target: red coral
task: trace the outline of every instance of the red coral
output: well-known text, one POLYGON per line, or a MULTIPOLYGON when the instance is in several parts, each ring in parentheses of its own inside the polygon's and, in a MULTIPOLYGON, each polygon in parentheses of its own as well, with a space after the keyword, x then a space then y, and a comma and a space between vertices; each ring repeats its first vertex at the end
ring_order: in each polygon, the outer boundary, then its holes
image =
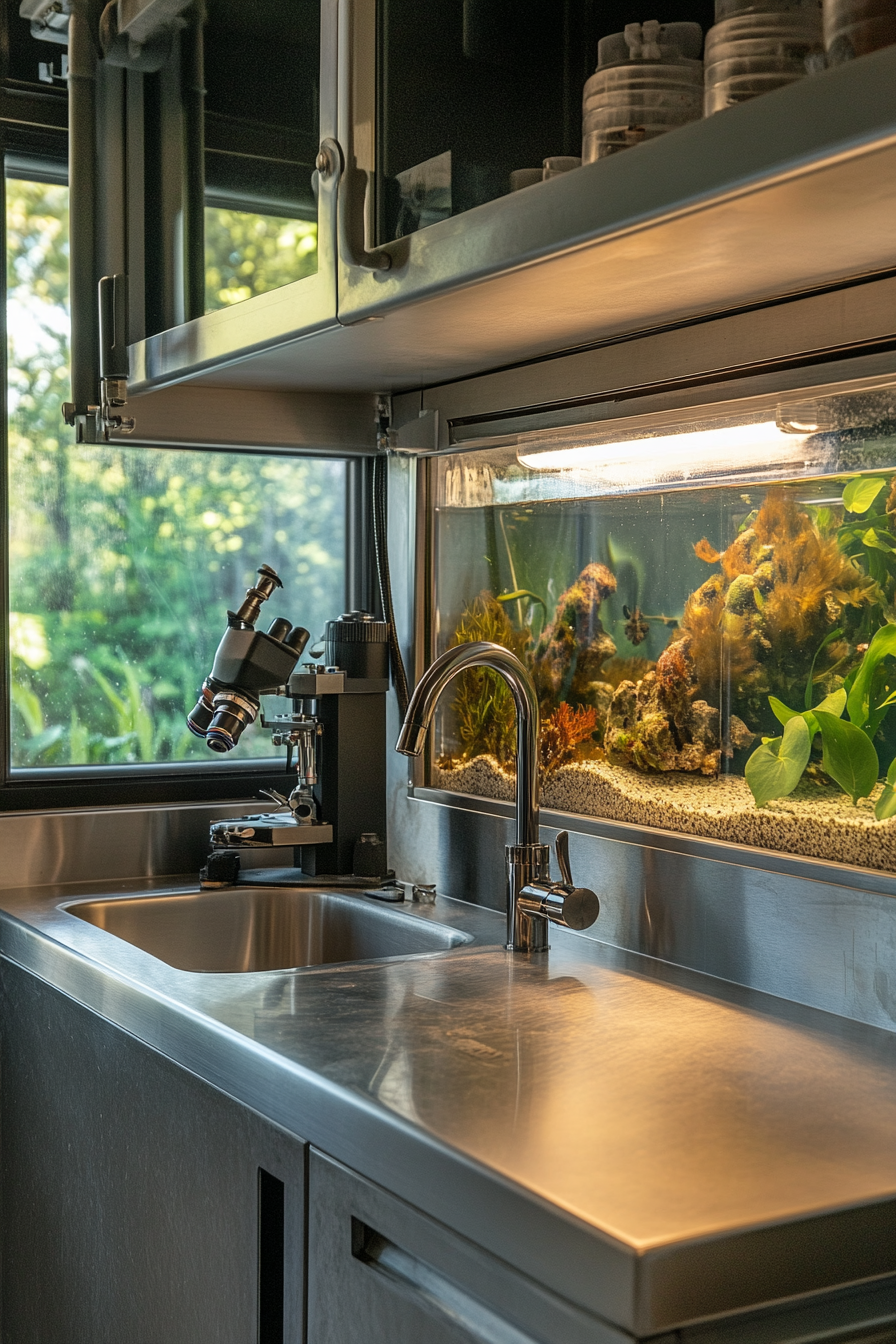
POLYGON ((573 709, 564 701, 542 724, 540 738, 540 757, 542 780, 545 781, 563 765, 572 761, 576 755, 576 748, 594 734, 597 723, 596 710, 592 707, 581 707, 573 709))

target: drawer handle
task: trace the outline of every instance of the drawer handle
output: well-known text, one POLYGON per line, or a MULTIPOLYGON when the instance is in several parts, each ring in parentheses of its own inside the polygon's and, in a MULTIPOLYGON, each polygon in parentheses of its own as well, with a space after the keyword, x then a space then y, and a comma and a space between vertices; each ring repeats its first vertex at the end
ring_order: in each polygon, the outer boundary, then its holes
POLYGON ((429 1264, 403 1249, 358 1219, 352 1218, 352 1253, 355 1258, 405 1292, 413 1296, 423 1308, 462 1329, 478 1344, 536 1344, 531 1335, 523 1333, 429 1264))
POLYGON ((285 1272, 285 1241, 284 1232, 285 1190, 284 1183, 259 1166, 258 1171, 258 1344, 284 1344, 285 1272))

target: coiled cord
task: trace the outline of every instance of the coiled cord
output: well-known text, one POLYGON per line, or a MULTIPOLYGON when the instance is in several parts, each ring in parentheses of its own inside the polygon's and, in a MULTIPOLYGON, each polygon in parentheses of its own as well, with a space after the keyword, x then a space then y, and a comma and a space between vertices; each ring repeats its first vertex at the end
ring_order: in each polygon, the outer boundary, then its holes
POLYGON ((401 717, 405 716, 409 701, 409 692, 405 668, 396 631, 388 554, 387 515, 388 455, 382 452, 375 457, 373 464, 373 538, 380 599, 384 617, 388 624, 391 671, 401 717))

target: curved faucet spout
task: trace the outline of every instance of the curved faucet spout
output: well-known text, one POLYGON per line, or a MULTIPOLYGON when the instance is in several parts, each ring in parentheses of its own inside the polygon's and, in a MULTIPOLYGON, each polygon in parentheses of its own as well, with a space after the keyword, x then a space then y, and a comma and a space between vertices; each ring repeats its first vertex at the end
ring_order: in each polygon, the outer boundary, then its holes
POLYGON ((516 828, 518 845, 537 845, 539 840, 538 769, 539 712, 536 692, 530 675, 522 663, 512 652, 497 644, 481 641, 456 646, 446 651, 424 672, 413 693, 396 747, 397 752, 410 756, 421 753, 440 693, 456 675, 471 667, 485 667, 501 675, 507 683, 515 702, 517 725, 516 828))
POLYGON ((516 844, 505 847, 506 877, 507 950, 514 952, 542 952, 548 949, 547 932, 549 922, 580 930, 590 926, 598 916, 599 898, 589 889, 573 887, 570 871, 566 832, 558 836, 558 856, 564 881, 556 883, 549 879, 549 848, 539 842, 538 770, 539 714, 537 695, 529 672, 512 652, 494 643, 476 641, 448 649, 424 672, 411 698, 395 749, 408 757, 421 753, 440 693, 454 676, 472 667, 485 667, 504 677, 515 701, 517 723, 516 844))

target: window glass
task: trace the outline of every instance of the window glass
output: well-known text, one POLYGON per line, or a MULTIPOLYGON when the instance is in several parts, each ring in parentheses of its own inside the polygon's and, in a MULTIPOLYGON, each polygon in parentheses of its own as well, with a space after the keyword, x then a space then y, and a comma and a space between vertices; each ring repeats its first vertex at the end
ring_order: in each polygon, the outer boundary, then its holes
MULTIPOLYGON (((60 404, 68 395, 67 190, 63 187, 19 180, 7 180, 7 214, 10 575, 11 765, 25 767, 216 760, 186 729, 184 719, 225 627, 225 610, 238 604, 259 563, 273 564, 284 581, 284 593, 269 603, 271 617, 282 612, 317 636, 344 604, 345 463, 341 461, 111 445, 78 445, 60 417, 60 404)), ((230 759, 273 755, 268 735, 256 728, 247 731, 230 759)))
POLYGON ((205 210, 206 288, 206 312, 221 309, 313 274, 317 271, 317 242, 318 226, 316 220, 285 217, 208 205, 205 210))

